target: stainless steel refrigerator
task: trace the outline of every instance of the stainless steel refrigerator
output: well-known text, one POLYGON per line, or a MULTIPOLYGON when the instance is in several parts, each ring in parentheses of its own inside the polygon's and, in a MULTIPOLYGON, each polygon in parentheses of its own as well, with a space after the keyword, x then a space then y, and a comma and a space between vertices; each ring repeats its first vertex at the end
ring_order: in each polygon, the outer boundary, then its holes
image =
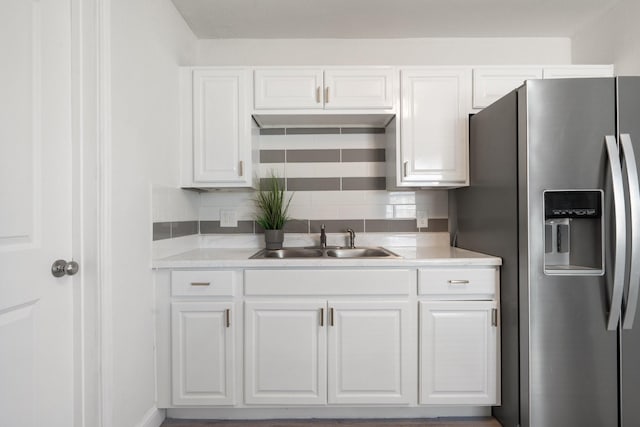
POLYGON ((640 277, 640 218, 637 167, 640 157, 640 77, 544 80, 527 81, 524 85, 470 118, 470 187, 453 191, 449 200, 454 245, 502 257, 501 282, 501 317, 502 405, 493 408, 494 415, 506 427, 640 427, 640 315, 636 315, 640 277))

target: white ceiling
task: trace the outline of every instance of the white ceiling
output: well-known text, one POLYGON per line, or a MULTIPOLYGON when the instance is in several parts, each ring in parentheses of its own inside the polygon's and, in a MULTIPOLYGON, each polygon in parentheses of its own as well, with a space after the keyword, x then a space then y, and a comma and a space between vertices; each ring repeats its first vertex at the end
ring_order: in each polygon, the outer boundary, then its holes
POLYGON ((172 0, 197 37, 202 39, 217 38, 412 38, 435 37, 570 37, 582 26, 598 17, 620 0, 172 0))

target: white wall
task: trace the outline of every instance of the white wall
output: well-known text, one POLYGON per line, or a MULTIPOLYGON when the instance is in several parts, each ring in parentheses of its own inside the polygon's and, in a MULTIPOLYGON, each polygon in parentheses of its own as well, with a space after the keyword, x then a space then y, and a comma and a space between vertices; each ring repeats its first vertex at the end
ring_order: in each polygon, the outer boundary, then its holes
POLYGON ((602 16, 584 26, 581 30, 576 33, 572 39, 572 57, 574 63, 614 63, 616 75, 640 75, 640 25, 638 25, 638 17, 640 17, 640 0, 622 0, 602 16))
POLYGON ((112 168, 111 172, 112 250, 113 273, 111 309, 106 315, 111 320, 113 346, 112 351, 113 362, 111 423, 113 427, 137 426, 154 413, 155 401, 154 334, 154 292, 151 265, 151 209, 152 187, 154 183, 177 187, 179 178, 178 123, 178 66, 192 63, 195 39, 170 0, 111 0, 112 118, 112 168))
POLYGON ((197 65, 409 65, 471 65, 526 64, 571 64, 571 41, 567 38, 427 38, 423 39, 246 39, 198 40, 197 65))

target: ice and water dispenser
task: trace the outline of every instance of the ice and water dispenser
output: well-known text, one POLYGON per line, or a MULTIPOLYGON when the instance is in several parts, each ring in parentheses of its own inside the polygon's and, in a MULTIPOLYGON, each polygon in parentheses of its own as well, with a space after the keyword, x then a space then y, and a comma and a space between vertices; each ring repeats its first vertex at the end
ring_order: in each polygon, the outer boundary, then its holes
POLYGON ((545 218, 544 231, 544 270, 546 274, 554 275, 600 275, 604 273, 604 243, 603 234, 604 228, 602 208, 603 204, 603 192, 599 190, 564 190, 560 191, 544 191, 544 214, 545 218))

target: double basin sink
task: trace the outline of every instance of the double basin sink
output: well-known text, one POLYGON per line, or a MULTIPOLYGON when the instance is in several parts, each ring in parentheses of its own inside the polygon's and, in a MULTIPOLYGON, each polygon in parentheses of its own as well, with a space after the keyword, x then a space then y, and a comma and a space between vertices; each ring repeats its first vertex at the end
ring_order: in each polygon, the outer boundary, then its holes
POLYGON ((250 259, 265 259, 272 258, 279 259, 302 258, 321 258, 325 257, 329 258, 342 259, 346 258, 350 259, 359 258, 383 258, 388 259, 401 257, 394 253, 382 247, 362 247, 352 248, 335 246, 323 248, 317 247, 297 247, 285 248, 277 250, 268 250, 264 249, 251 256, 250 259))

